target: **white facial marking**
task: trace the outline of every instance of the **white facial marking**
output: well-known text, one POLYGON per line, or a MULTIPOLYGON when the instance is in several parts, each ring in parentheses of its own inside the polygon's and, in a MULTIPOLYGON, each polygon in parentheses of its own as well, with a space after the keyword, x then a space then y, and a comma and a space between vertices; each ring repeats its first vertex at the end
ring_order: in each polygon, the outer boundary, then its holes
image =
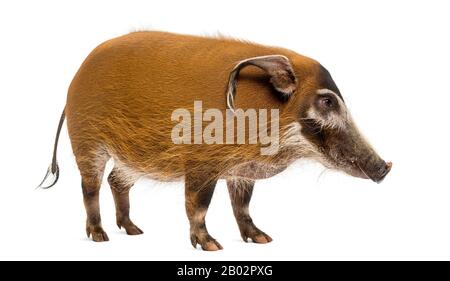
POLYGON ((290 147, 295 147, 302 150, 298 152, 303 156, 310 156, 319 155, 317 147, 310 142, 302 135, 301 131, 302 127, 299 122, 292 122, 284 127, 284 131, 281 138, 281 148, 290 147))
POLYGON ((325 117, 318 113, 314 107, 310 108, 307 113, 309 119, 310 118, 316 120, 324 127, 335 128, 340 129, 344 129, 350 119, 350 117, 347 109, 341 98, 333 91, 328 89, 320 89, 315 92, 319 95, 330 94, 335 95, 337 102, 338 100, 340 112, 339 113, 331 112, 325 117))
POLYGON ((326 167, 330 169, 336 167, 319 151, 318 147, 309 141, 302 135, 301 131, 302 125, 298 122, 293 122, 284 127, 286 129, 281 139, 282 141, 282 147, 286 147, 288 146, 296 148, 296 152, 298 157, 308 157, 317 161, 322 164, 326 167))
POLYGON ((333 94, 337 96, 337 94, 333 91, 329 89, 323 88, 325 89, 320 89, 316 91, 318 95, 319 94, 333 94))

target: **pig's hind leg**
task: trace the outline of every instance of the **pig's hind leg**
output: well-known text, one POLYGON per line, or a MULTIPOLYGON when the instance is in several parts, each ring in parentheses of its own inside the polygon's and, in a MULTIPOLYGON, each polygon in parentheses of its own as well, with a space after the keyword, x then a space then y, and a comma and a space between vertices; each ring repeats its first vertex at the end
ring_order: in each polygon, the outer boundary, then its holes
POLYGON ((242 239, 247 243, 249 237, 253 242, 258 243, 267 243, 272 241, 271 237, 259 229, 255 226, 249 213, 249 205, 251 198, 255 182, 254 180, 240 179, 227 179, 227 185, 235 217, 238 224, 242 239))
POLYGON ((108 181, 114 198, 116 211, 116 221, 119 228, 123 227, 128 235, 136 235, 143 234, 143 231, 132 222, 129 216, 130 208, 129 197, 129 193, 130 189, 138 178, 132 175, 126 175, 119 169, 115 166, 108 177, 108 181))
POLYGON ((99 193, 106 163, 108 161, 109 157, 106 152, 96 152, 82 151, 80 148, 80 151, 76 151, 76 158, 82 179, 82 186, 83 198, 87 216, 86 227, 86 233, 89 238, 91 236, 94 241, 99 242, 108 241, 109 239, 102 227, 101 221, 99 201, 99 193))
POLYGON ((205 222, 205 218, 215 187, 217 180, 210 180, 206 174, 201 175, 187 174, 185 177, 185 198, 186 210, 190 225, 190 237, 192 245, 196 248, 197 244, 200 244, 203 250, 214 251, 223 249, 221 245, 212 237, 208 233, 205 222))

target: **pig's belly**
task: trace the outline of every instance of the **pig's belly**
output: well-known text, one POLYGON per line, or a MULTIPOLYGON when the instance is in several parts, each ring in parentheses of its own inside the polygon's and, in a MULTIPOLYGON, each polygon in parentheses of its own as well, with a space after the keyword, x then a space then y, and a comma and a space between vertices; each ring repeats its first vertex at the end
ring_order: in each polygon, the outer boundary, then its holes
POLYGON ((287 168, 287 165, 276 165, 262 164, 255 162, 249 162, 237 166, 232 169, 225 174, 223 178, 242 178, 255 180, 260 179, 264 179, 269 178, 283 171, 287 168))

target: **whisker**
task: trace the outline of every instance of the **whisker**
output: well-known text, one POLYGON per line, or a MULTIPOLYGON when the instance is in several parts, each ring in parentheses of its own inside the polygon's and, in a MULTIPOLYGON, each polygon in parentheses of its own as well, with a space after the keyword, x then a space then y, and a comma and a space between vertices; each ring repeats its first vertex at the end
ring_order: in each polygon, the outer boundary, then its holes
POLYGON ((324 167, 320 174, 318 175, 316 183, 317 182, 318 184, 321 179, 322 179, 323 175, 325 175, 329 170, 328 168, 324 167))
POLYGON ((358 167, 361 171, 368 179, 372 179, 373 180, 370 176, 368 176, 366 172, 361 168, 358 162, 356 162, 356 163, 358 167))

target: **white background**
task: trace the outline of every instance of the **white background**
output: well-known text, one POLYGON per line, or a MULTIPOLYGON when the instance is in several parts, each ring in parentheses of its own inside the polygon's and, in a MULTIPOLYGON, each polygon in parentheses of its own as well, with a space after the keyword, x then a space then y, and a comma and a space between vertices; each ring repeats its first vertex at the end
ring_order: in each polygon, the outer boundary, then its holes
POLYGON ((450 22, 448 1, 334 1, 200 1, 0 1, 0 160, 0 259, 138 259, 161 260, 184 259, 236 259, 349 260, 450 259, 450 187, 448 178, 449 108, 450 22), (203 35, 220 33, 265 44, 285 47, 318 60, 331 72, 359 126, 383 158, 394 162, 392 171, 381 185, 330 171, 321 174, 323 168, 318 164, 301 162, 274 178, 257 182, 251 209, 255 223, 275 239, 271 244, 263 245, 242 242, 232 213, 224 181, 218 184, 207 218, 208 231, 225 247, 223 251, 212 253, 192 249, 188 237, 189 230, 184 208, 184 191, 182 183, 166 184, 141 180, 132 191, 132 219, 146 234, 130 237, 116 227, 112 196, 106 183, 101 190, 102 221, 111 241, 105 243, 93 243, 85 237, 85 215, 78 173, 65 127, 62 132, 58 157, 61 170, 60 182, 50 190, 34 190, 49 164, 56 126, 65 103, 67 88, 80 64, 92 49, 103 41, 142 28, 203 35))

